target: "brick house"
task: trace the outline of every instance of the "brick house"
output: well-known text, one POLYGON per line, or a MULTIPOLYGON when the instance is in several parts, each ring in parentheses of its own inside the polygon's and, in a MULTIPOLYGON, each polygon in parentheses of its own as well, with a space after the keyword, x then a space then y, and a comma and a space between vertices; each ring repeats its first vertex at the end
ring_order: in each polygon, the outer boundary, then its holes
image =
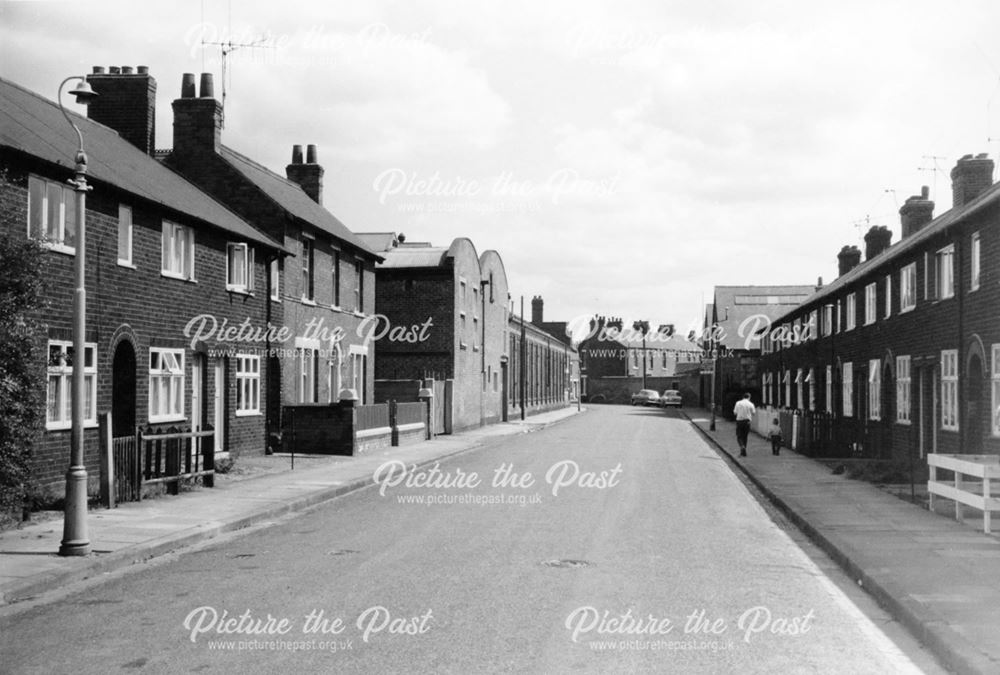
MULTIPOLYGON (((222 105, 215 99, 211 74, 202 74, 198 97, 192 73, 183 75, 180 97, 173 101, 174 127, 172 151, 156 151, 157 158, 295 255, 269 255, 261 260, 269 269, 259 288, 268 299, 269 314, 261 324, 287 327, 287 339, 265 345, 269 390, 267 418, 270 439, 282 428, 282 407, 287 405, 338 402, 346 389, 360 403, 371 403, 373 382, 372 351, 364 336, 374 307, 374 264, 379 259, 348 228, 322 206, 322 167, 317 163, 315 146, 309 146, 305 159, 299 146, 293 146, 292 161, 283 177, 222 144, 222 105)), ((156 84, 145 88, 130 83, 127 74, 95 68, 88 80, 95 91, 115 104, 92 109, 91 116, 128 135, 139 119, 149 119, 151 128, 156 84)))
POLYGON ((507 312, 508 290, 506 273, 499 254, 491 250, 478 255, 472 242, 466 238, 457 238, 447 247, 405 241, 405 236, 391 233, 367 233, 359 236, 385 259, 377 265, 375 309, 391 328, 406 328, 415 339, 394 339, 389 335, 375 342, 376 363, 375 378, 376 400, 387 400, 413 388, 412 383, 429 379, 451 381, 447 414, 452 432, 496 422, 502 418, 503 370, 507 361, 507 312))
MULTIPOLYGON (((758 377, 758 362, 761 352, 761 336, 774 320, 804 301, 822 285, 821 278, 815 286, 780 285, 776 286, 715 286, 712 301, 706 308, 705 326, 701 339, 701 345, 706 355, 710 355, 714 349, 717 356, 715 364, 715 401, 723 415, 730 417, 736 400, 749 391, 758 402, 762 384, 758 377)), ((710 406, 712 394, 712 375, 705 374, 701 376, 699 400, 703 406, 710 406)))
MULTIPOLYGON (((133 134, 119 134, 100 123, 69 113, 81 131, 89 158, 88 182, 93 188, 86 198, 86 355, 85 462, 92 480, 96 480, 98 465, 97 417, 104 412, 112 413, 112 431, 117 437, 134 434, 136 426, 214 428, 216 452, 263 453, 266 447, 265 418, 269 394, 259 357, 249 351, 245 342, 231 342, 232 355, 210 353, 205 342, 194 342, 185 332, 190 317, 206 313, 234 325, 246 320, 263 324, 267 319, 264 260, 283 256, 285 248, 151 157, 153 118, 147 115, 133 134)), ((46 429, 34 450, 33 475, 43 487, 60 485, 69 460, 72 315, 76 245, 74 191, 65 184, 72 175, 78 139, 56 104, 11 82, 0 80, 0 160, 5 176, 0 188, 2 236, 39 238, 49 250, 44 259, 49 307, 37 318, 47 326, 47 396, 46 429)), ((120 74, 138 89, 155 92, 155 83, 144 68, 120 74)))
POLYGON ((566 407, 579 396, 580 372, 579 353, 571 337, 566 333, 567 322, 544 322, 543 301, 539 295, 532 299, 532 320, 528 322, 511 312, 509 320, 509 362, 507 366, 507 419, 522 415, 522 410, 525 415, 566 407))
POLYGON ((625 325, 620 317, 597 316, 592 319, 589 334, 579 345, 581 368, 585 384, 583 389, 585 400, 592 402, 615 403, 629 403, 632 394, 643 388, 654 389, 661 393, 667 389, 680 390, 687 406, 697 403, 697 367, 701 360, 702 351, 698 344, 678 335, 672 324, 664 324, 651 331, 648 326, 625 325))
POLYGON ((767 405, 801 411, 808 416, 830 415, 839 428, 857 428, 856 441, 868 455, 897 458, 924 458, 930 453, 1000 453, 1000 267, 1000 184, 992 184, 994 162, 984 155, 962 157, 951 172, 954 207, 935 218, 926 187, 901 207, 902 240, 890 246, 891 231, 874 226, 866 236, 866 261, 856 247, 844 247, 838 256, 840 277, 779 318, 765 342, 761 366, 767 405))

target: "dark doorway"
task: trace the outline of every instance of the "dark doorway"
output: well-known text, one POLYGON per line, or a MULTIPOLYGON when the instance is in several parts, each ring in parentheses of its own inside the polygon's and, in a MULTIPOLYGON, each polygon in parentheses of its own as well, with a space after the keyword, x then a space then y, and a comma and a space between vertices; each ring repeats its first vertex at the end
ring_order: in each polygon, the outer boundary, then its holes
POLYGON ((113 359, 112 370, 113 379, 112 384, 112 436, 117 437, 130 436, 135 433, 136 421, 136 354, 130 342, 123 340, 116 347, 113 359))
POLYGON ((984 373, 983 362, 978 354, 972 354, 968 360, 967 369, 966 412, 965 427, 965 447, 962 451, 973 454, 982 454, 984 434, 988 432, 985 411, 986 407, 984 401, 984 373))

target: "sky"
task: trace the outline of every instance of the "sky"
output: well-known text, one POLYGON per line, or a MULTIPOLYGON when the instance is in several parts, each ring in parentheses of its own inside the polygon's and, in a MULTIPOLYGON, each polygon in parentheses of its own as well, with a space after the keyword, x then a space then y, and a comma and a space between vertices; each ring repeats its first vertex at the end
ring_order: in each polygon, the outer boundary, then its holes
POLYGON ((886 225, 900 238, 898 206, 928 184, 939 215, 951 207, 949 171, 965 153, 1000 153, 1000 4, 995 0, 765 1, 453 2, 426 0, 391 2, 232 2, 224 0, 157 2, 0 0, 0 76, 54 99, 63 77, 91 72, 92 66, 147 65, 157 81, 157 148, 172 147, 171 101, 179 96, 182 73, 214 72, 217 99, 226 90, 223 143, 283 175, 293 144, 315 144, 324 170, 324 205, 355 232, 392 231, 439 245, 467 236, 480 252, 495 248, 504 261, 514 305, 540 294, 549 322, 595 313, 698 329, 715 285, 810 285, 836 277, 836 254, 843 245, 859 244, 870 225, 886 225), (224 79, 219 43, 246 45, 229 52, 224 79))

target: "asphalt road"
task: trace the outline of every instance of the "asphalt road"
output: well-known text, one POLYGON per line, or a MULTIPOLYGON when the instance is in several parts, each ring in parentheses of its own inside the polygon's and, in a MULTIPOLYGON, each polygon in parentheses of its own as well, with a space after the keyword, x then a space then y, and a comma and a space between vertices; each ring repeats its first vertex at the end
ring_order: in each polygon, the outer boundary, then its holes
POLYGON ((435 472, 405 473, 399 466, 386 466, 378 485, 293 517, 91 583, 52 602, 0 616, 0 671, 15 673, 167 672, 514 673, 876 673, 941 672, 930 658, 799 535, 774 520, 723 461, 676 412, 603 406, 552 427, 448 460, 435 472))

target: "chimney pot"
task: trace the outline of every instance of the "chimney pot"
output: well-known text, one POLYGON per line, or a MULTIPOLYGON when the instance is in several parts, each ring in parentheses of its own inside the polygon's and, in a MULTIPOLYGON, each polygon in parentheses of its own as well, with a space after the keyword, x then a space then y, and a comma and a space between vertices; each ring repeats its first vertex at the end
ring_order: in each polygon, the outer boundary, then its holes
POLYGON ((292 148, 292 158, 291 163, 297 165, 302 163, 302 157, 303 157, 301 145, 295 144, 292 148))
POLYGON ((317 146, 314 144, 307 145, 306 160, 306 164, 317 164, 317 146))
POLYGON ((861 261, 861 251, 855 246, 843 246, 838 255, 838 266, 839 276, 846 274, 859 265, 861 261))
POLYGON ((901 238, 907 238, 918 231, 933 219, 934 202, 929 199, 929 186, 922 186, 920 195, 915 195, 907 198, 904 204, 899 210, 901 226, 901 238))
POLYGON ((110 66, 109 69, 109 74, 120 74, 121 69, 117 66, 110 66))
POLYGON ((182 77, 181 94, 181 98, 195 98, 195 82, 193 73, 184 73, 182 77))
POLYGON ((865 253, 866 260, 870 260, 888 248, 891 243, 892 233, 886 226, 872 226, 864 238, 866 246, 865 253))
POLYGON ((291 181, 299 185, 311 199, 322 205, 322 181, 324 170, 316 161, 316 145, 307 145, 307 155, 305 164, 303 160, 302 145, 293 145, 292 162, 286 166, 286 177, 291 181))
POLYGON ((541 296, 534 296, 532 299, 532 314, 531 323, 537 325, 543 324, 543 311, 544 303, 541 296))
POLYGON ((132 74, 134 69, 130 66, 122 66, 121 69, 121 73, 124 74, 132 74))
POLYGON ((106 69, 102 66, 93 66, 93 74, 104 74, 106 69))
POLYGON ((138 66, 137 67, 137 73, 143 75, 148 74, 149 70, 148 66, 142 65, 138 66))
POLYGON ((210 73, 202 73, 200 77, 199 98, 214 98, 214 84, 213 75, 210 73))

